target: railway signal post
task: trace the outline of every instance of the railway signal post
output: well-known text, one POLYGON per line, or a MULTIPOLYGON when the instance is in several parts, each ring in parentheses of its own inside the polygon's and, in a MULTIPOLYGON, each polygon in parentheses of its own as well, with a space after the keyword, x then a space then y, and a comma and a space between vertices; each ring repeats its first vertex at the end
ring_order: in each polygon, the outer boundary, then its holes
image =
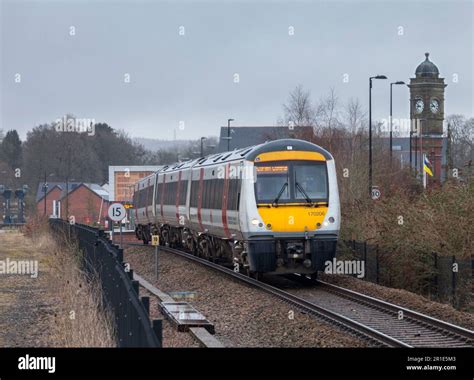
POLYGON ((154 247, 155 245, 155 275, 157 281, 158 279, 158 253, 159 239, 159 235, 152 235, 152 240, 151 242, 154 247))

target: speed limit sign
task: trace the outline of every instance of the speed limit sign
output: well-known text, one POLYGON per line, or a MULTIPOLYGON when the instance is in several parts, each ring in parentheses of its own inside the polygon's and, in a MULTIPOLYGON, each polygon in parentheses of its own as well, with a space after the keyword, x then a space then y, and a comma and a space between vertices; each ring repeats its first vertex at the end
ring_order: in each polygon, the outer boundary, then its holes
POLYGON ((380 189, 376 186, 373 186, 371 192, 371 196, 373 200, 377 200, 381 197, 381 193, 380 189))
POLYGON ((124 206, 120 203, 113 203, 109 206, 108 211, 108 215, 111 220, 116 222, 120 221, 126 217, 126 210, 124 206))

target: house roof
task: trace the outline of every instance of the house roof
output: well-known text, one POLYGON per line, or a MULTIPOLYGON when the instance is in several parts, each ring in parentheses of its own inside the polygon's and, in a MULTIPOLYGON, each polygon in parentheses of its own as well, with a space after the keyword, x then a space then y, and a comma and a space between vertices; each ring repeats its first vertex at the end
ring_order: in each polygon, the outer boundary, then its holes
MULTIPOLYGON (((46 194, 48 194, 56 187, 60 189, 62 193, 61 196, 66 193, 65 192, 66 184, 65 182, 47 182, 48 186, 46 194)), ((44 181, 39 181, 36 196, 36 202, 38 202, 44 198, 44 191, 43 187, 44 181)), ((73 189, 79 185, 80 185, 80 182, 69 182, 68 185, 69 191, 73 190, 73 189)))
MULTIPOLYGON (((94 183, 72 182, 68 182, 68 192, 69 194, 82 185, 86 187, 105 200, 109 199, 108 189, 103 187, 98 184, 94 183)), ((47 192, 48 195, 54 188, 58 188, 61 190, 60 199, 64 198, 66 195, 66 182, 49 182, 47 192)), ((42 201, 44 197, 43 182, 38 183, 38 188, 36 196, 36 202, 42 201)))

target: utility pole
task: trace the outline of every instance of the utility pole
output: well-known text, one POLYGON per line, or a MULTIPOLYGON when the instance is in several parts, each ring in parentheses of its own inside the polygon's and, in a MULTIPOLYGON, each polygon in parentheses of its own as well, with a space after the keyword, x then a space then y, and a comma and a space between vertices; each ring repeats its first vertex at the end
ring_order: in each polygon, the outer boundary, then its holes
POLYGON ((44 173, 44 182, 43 186, 44 196, 44 216, 46 215, 46 211, 47 205, 46 200, 47 194, 47 190, 48 186, 46 180, 47 180, 46 175, 46 170, 44 173))
POLYGON ((204 157, 203 146, 203 141, 206 140, 206 137, 201 137, 200 142, 200 157, 204 157))
POLYGON ((230 133, 230 122, 233 121, 234 121, 234 119, 230 119, 232 118, 228 119, 227 134, 227 151, 230 151, 230 138, 231 140, 230 133))
POLYGON ((372 192, 372 117, 371 113, 372 111, 371 102, 372 80, 375 79, 386 79, 388 78, 384 75, 376 75, 378 76, 370 77, 369 80, 369 195, 371 198, 372 192))

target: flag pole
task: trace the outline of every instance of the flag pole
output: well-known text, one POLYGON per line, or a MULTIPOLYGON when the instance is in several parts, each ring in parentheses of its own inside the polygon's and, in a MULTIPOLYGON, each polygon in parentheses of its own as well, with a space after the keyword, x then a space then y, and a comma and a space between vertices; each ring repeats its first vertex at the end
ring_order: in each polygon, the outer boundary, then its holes
POLYGON ((426 155, 424 153, 422 157, 423 163, 422 171, 423 175, 423 188, 426 189, 427 185, 427 174, 425 168, 424 169, 426 155))

